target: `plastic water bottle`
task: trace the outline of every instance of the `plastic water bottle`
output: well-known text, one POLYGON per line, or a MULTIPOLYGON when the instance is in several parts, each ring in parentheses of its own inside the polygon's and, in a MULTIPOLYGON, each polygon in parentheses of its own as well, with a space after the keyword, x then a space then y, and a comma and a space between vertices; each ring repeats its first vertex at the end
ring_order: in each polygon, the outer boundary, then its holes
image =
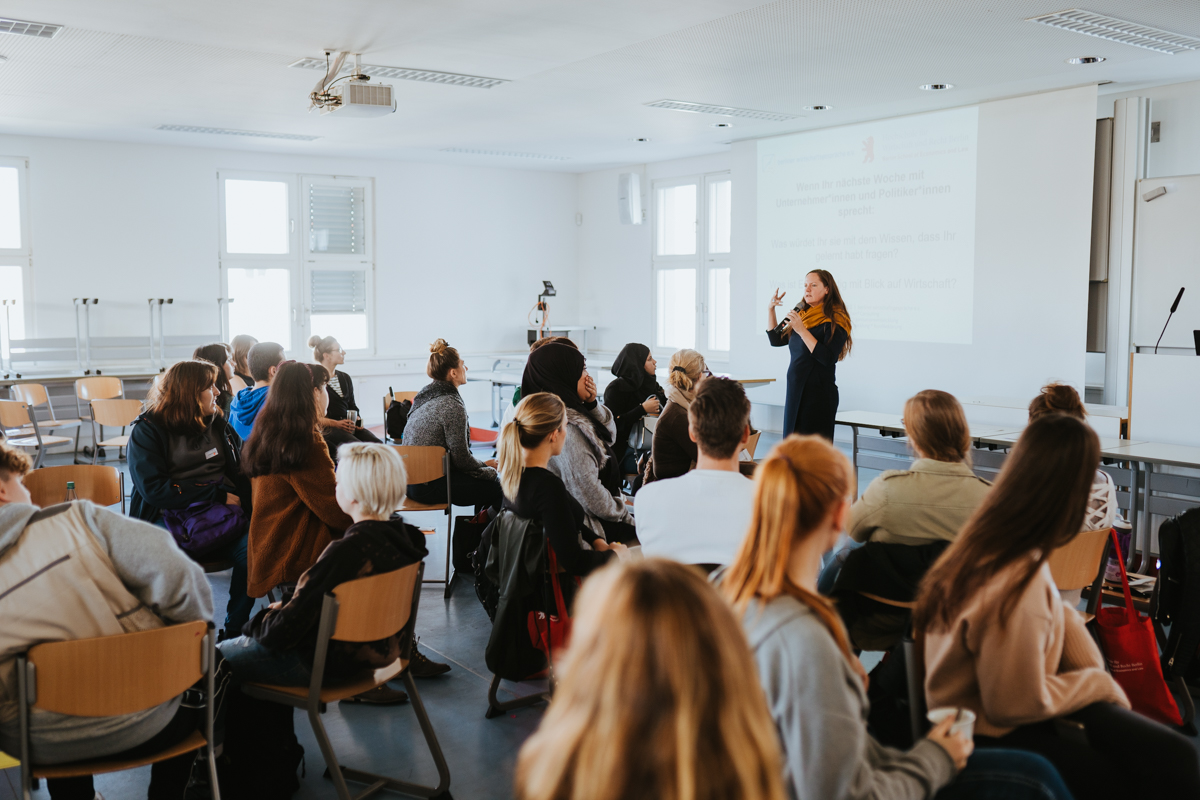
POLYGON ((78 500, 74 481, 68 481, 66 493, 65 502, 70 502, 78 500))

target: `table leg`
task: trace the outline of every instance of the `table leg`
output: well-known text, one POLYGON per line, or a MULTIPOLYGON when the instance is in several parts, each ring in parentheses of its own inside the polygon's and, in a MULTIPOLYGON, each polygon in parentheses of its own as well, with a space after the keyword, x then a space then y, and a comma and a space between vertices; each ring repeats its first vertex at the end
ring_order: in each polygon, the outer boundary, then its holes
POLYGON ((1140 462, 1130 460, 1129 464, 1132 476, 1132 484, 1130 488, 1130 507, 1131 542, 1126 563, 1127 569, 1132 569, 1135 553, 1137 548, 1139 529, 1139 497, 1141 489, 1140 462))
POLYGON ((497 405, 498 407, 498 387, 497 383, 493 381, 491 385, 490 403, 493 428, 498 427, 497 405))

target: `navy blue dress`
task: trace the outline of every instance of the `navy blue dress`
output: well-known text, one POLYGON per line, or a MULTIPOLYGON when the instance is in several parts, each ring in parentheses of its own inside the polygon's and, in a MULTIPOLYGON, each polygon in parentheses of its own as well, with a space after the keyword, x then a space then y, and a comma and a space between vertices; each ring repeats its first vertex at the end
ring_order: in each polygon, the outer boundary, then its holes
POLYGON ((793 333, 786 339, 772 330, 766 332, 772 347, 789 346, 791 359, 788 371, 783 434, 818 434, 832 441, 839 397, 836 381, 836 367, 838 356, 845 347, 848 332, 828 321, 808 330, 818 341, 811 353, 799 335, 793 333))

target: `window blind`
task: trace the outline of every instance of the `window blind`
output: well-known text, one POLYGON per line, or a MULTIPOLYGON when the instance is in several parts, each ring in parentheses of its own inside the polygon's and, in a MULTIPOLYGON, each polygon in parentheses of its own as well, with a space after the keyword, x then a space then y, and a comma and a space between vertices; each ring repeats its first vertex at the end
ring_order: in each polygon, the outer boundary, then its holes
POLYGON ((311 184, 309 188, 309 250, 315 253, 350 254, 365 254, 365 231, 364 227, 365 205, 365 192, 363 187, 311 184))
POLYGON ((311 310, 313 314, 353 314, 366 312, 366 270, 312 270, 311 275, 311 310))

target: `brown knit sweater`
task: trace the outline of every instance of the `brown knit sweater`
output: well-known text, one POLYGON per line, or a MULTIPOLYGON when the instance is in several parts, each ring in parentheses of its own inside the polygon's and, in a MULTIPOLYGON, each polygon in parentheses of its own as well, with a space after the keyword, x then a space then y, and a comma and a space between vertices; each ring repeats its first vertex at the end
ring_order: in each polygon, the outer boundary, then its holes
POLYGON ((248 583, 247 592, 250 597, 261 597, 280 583, 293 583, 318 560, 319 556, 334 538, 340 538, 353 520, 340 509, 335 498, 335 479, 334 466, 324 442, 319 435, 315 435, 307 462, 302 469, 288 473, 252 477, 253 507, 247 551, 248 583))
POLYGON ((1019 726, 1035 723, 1073 712, 1095 702, 1107 702, 1130 708, 1124 692, 1105 670, 1103 658, 1077 610, 1063 606, 1047 564, 1043 564, 1031 580, 1002 627, 997 613, 1021 565, 1016 563, 1002 571, 972 597, 949 628, 925 634, 926 695, 929 708, 954 707, 970 708, 977 715, 975 734, 994 737, 1003 736, 1019 726))

